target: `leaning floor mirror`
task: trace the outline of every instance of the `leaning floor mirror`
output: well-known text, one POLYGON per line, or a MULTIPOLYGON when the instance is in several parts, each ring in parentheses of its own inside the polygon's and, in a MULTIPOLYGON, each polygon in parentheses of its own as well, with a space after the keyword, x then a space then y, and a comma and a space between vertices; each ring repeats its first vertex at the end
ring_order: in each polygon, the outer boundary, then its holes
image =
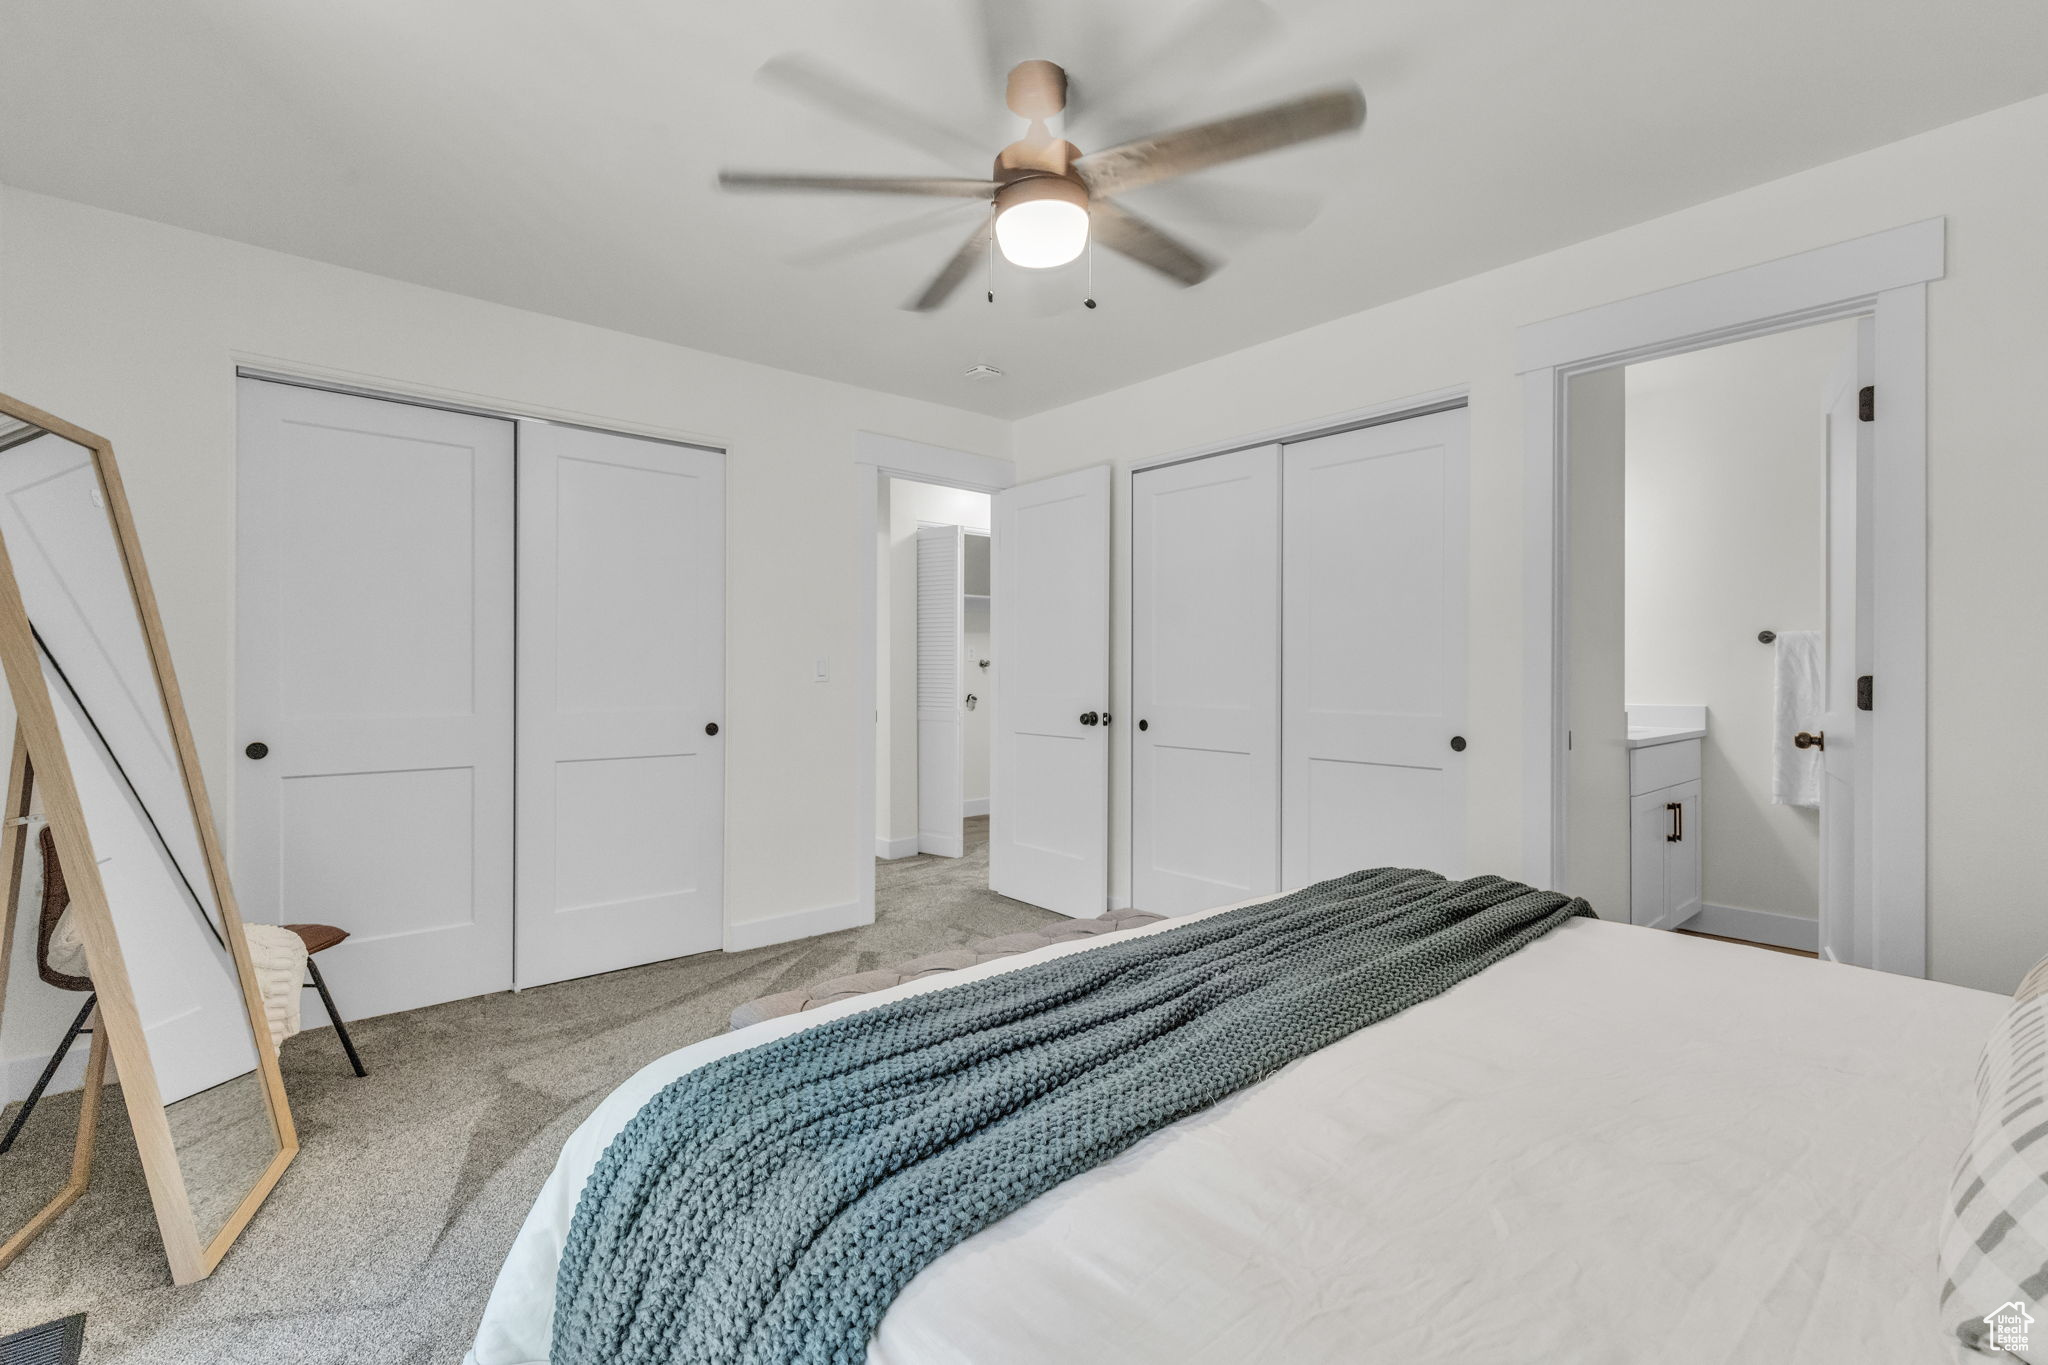
POLYGON ((86 1188, 101 1101, 117 1092, 130 1122, 173 1280, 185 1284, 210 1274, 293 1158, 297 1142, 255 976, 158 613, 110 444, 102 439, 0 394, 0 653, 17 723, 0 848, 10 887, 0 914, 0 1019, 17 1039, 40 1030, 56 1050, 31 1101, 1 1094, 0 1269, 20 1253, 86 1188), (76 1042, 85 1054, 83 1084, 60 1062, 76 1042))

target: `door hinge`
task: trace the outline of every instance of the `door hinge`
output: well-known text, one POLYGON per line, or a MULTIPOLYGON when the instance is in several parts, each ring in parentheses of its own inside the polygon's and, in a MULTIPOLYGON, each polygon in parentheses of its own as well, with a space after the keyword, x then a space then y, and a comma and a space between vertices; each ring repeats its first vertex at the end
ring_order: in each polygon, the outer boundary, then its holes
POLYGON ((1862 675, 1857 678, 1856 691, 1856 709, 1867 712, 1874 710, 1874 681, 1872 675, 1862 675))
POLYGON ((1866 422, 1874 421, 1875 397, 1875 391, 1874 386, 1865 386, 1860 389, 1858 397, 1858 412, 1859 420, 1866 422))

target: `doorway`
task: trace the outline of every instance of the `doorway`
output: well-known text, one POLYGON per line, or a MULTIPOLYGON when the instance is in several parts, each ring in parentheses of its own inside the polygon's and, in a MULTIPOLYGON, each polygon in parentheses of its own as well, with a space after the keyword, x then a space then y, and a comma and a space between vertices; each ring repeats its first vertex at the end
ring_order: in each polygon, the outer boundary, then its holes
POLYGON ((1869 445, 1855 406, 1869 352, 1869 319, 1849 318, 1634 363, 1573 381, 1571 580, 1572 888, 1606 918, 1813 954, 1830 945, 1846 961, 1858 864, 1856 811, 1869 802, 1858 772, 1856 679, 1865 673, 1858 606, 1871 601, 1859 448, 1869 445), (1831 943, 1823 884, 1840 899, 1831 943))
POLYGON ((1855 390, 1869 449, 1859 492, 1871 590, 1857 606, 1868 627, 1859 651, 1857 761, 1876 798, 1858 807, 1857 856, 1864 864, 1848 895, 1828 895, 1854 918, 1834 954, 1842 960, 1918 977, 1927 971, 1927 678, 1927 283, 1945 275, 1945 222, 1933 219, 1525 326, 1517 337, 1525 394, 1527 609, 1526 877, 1541 886, 1569 887, 1583 869, 1587 841, 1602 837, 1575 816, 1589 767, 1619 762, 1574 744, 1581 718, 1603 726, 1626 711, 1619 687, 1606 703, 1578 695, 1571 662, 1589 625, 1573 600, 1573 556, 1598 538, 1583 519, 1604 517, 1616 542, 1623 532, 1620 512, 1581 506, 1573 471, 1587 442, 1622 445, 1621 366, 1842 318, 1869 318, 1868 383, 1855 390))

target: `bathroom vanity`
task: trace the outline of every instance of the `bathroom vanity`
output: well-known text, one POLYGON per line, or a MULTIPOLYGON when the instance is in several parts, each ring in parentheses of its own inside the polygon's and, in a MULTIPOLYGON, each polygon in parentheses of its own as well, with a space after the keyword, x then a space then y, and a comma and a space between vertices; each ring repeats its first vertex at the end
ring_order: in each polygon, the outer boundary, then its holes
POLYGON ((1632 706, 1627 708, 1630 773, 1630 919, 1633 924, 1674 930, 1698 913, 1702 905, 1701 808, 1701 759, 1706 726, 1706 707, 1632 706))

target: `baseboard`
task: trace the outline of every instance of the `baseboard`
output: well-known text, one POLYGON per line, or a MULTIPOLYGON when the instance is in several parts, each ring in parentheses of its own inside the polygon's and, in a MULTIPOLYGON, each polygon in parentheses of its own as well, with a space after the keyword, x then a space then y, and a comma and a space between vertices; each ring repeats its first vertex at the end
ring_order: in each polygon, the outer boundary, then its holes
POLYGON ((857 902, 800 910, 738 923, 727 923, 723 945, 726 951, 735 952, 806 938, 873 923, 873 913, 870 906, 857 902))
MULTIPOLYGON (((11 1104, 26 1098, 48 1061, 49 1053, 45 1051, 31 1056, 0 1060, 0 1105, 11 1104)), ((88 1034, 77 1039, 46 1091, 49 1096, 81 1089, 92 1040, 88 1034)), ((50 1046, 53 1050, 57 1039, 51 1038, 50 1046)))
POLYGON ((1698 913, 1677 927, 1697 932, 1816 953, 1819 946, 1818 919, 1785 913, 1705 904, 1698 913))
POLYGON ((977 798, 967 798, 963 803, 963 818, 970 818, 988 815, 990 811, 990 799, 986 796, 977 798))
POLYGON ((902 838, 887 838, 878 836, 876 840, 876 858, 886 861, 898 859, 916 855, 918 839, 914 835, 902 838))

